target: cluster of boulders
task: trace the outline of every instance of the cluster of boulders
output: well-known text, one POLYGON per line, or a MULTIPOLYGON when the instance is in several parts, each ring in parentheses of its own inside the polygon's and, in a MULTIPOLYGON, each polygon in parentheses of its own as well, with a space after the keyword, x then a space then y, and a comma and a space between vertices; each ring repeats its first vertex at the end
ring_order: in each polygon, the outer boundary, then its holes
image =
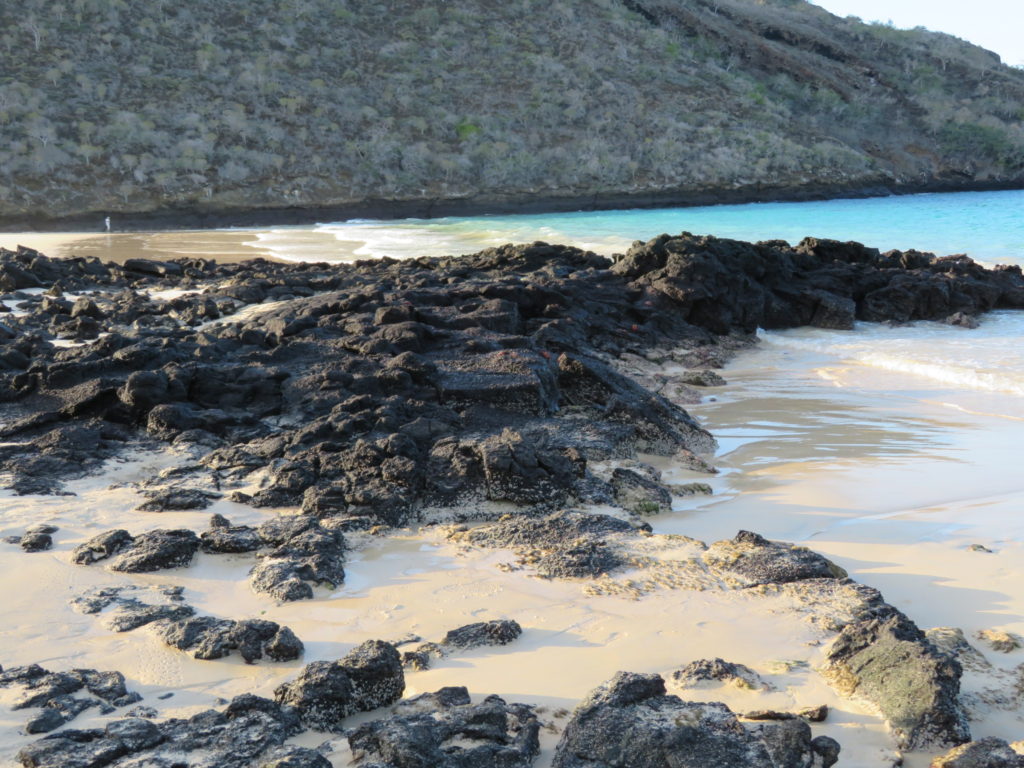
POLYGON ((827 768, 837 762, 841 746, 827 735, 813 738, 808 724, 799 718, 744 724, 726 705, 715 702, 691 702, 667 694, 663 678, 658 675, 619 672, 614 678, 590 693, 577 708, 556 749, 552 768, 617 768, 670 765, 684 768, 827 768))
POLYGON ((48 550, 53 546, 52 534, 60 529, 52 524, 40 523, 31 526, 26 529, 23 535, 8 536, 3 539, 6 543, 19 546, 26 552, 40 552, 48 550))

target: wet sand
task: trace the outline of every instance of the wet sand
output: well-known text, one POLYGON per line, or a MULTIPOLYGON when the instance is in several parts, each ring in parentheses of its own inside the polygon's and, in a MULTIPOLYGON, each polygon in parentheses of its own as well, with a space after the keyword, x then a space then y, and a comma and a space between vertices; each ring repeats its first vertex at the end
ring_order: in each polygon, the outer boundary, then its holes
POLYGON ((249 231, 198 230, 190 231, 115 233, 0 233, 0 248, 14 249, 20 244, 54 257, 94 257, 106 261, 120 263, 130 258, 166 259, 196 257, 231 263, 257 258, 278 260, 271 250, 255 245, 255 234, 249 231))

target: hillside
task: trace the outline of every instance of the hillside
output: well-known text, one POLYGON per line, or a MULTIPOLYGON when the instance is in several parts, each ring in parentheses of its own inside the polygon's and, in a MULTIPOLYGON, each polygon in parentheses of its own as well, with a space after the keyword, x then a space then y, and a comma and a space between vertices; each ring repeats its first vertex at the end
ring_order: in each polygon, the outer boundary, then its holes
POLYGON ((918 30, 903 31, 836 17, 801 0, 450 0, 438 4, 397 0, 189 0, 131 3, 126 0, 25 0, 0 4, 0 221, 11 227, 114 213, 227 213, 254 209, 317 208, 427 213, 429 201, 463 201, 485 207, 541 199, 552 205, 628 198, 638 203, 857 193, 880 189, 956 188, 1024 184, 1024 71, 1005 67, 995 55, 950 36, 918 30), (396 200, 424 203, 403 209, 396 200))

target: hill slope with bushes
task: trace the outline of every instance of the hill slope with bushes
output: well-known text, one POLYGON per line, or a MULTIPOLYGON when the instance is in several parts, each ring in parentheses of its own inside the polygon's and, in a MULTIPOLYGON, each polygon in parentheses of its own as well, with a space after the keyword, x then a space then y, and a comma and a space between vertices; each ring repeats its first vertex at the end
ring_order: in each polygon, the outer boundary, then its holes
POLYGON ((906 31, 839 18, 801 0, 457 0, 427 4, 410 0, 177 0, 25 0, 0 4, 0 219, 7 225, 105 213, 207 212, 371 206, 402 213, 402 200, 430 210, 431 201, 461 201, 486 208, 539 200, 569 205, 613 199, 672 202, 866 192, 875 189, 960 188, 1024 183, 1024 71, 1003 66, 996 55, 952 37, 919 29, 906 31))

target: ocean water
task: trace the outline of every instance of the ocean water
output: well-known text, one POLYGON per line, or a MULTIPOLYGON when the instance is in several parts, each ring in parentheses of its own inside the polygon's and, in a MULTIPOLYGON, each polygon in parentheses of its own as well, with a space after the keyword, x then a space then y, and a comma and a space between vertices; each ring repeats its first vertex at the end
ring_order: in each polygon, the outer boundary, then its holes
POLYGON ((286 227, 257 233, 253 242, 283 258, 301 260, 317 235, 332 237, 358 257, 402 257, 469 253, 504 243, 542 241, 572 244, 606 254, 624 251, 634 240, 645 240, 663 233, 677 234, 683 231, 747 240, 783 239, 794 243, 808 235, 863 242, 883 250, 912 248, 939 254, 967 253, 983 263, 1020 263, 1024 256, 1024 191, 941 193, 879 198, 712 206, 704 207, 505 216, 454 217, 426 220, 328 222, 311 228, 286 227))

